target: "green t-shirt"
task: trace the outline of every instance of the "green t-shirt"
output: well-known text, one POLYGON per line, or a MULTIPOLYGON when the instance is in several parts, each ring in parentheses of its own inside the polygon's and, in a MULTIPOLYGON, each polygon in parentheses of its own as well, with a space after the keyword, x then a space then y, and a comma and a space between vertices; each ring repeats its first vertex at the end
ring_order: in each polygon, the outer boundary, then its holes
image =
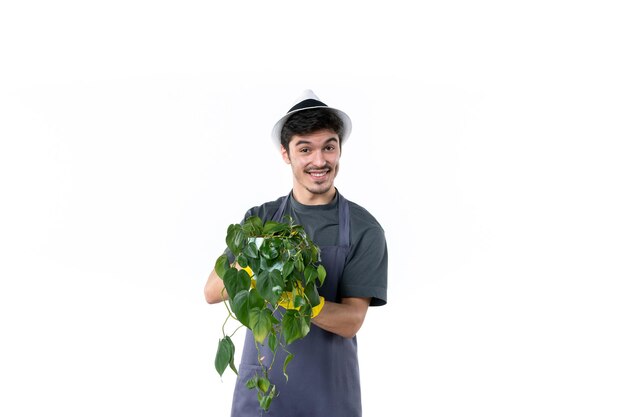
MULTIPOLYGON (((371 297, 371 306, 380 306, 387 303, 387 274, 388 258, 386 240, 383 228, 367 210, 348 200, 350 215, 350 249, 339 285, 339 297, 371 297)), ((336 194, 334 200, 328 204, 308 206, 299 203, 290 195, 285 214, 290 216, 296 224, 302 225, 309 236, 318 246, 335 246, 339 244, 339 220, 338 199, 336 194)), ((264 220, 271 219, 279 208, 281 200, 277 199, 252 208, 246 212, 244 220, 251 216, 255 215, 264 220)))

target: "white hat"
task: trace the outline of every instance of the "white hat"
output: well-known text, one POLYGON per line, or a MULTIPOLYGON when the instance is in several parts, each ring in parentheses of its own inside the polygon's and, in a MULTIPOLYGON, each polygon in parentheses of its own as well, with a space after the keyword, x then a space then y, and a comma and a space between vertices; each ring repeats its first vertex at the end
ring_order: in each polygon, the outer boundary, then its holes
POLYGON ((281 134, 283 126, 287 119, 293 114, 303 110, 318 108, 326 108, 335 112, 342 121, 344 126, 344 131, 341 139, 341 143, 344 144, 350 135, 352 127, 351 120, 347 114, 340 110, 330 107, 325 104, 314 94, 312 90, 305 90, 301 96, 289 110, 286 115, 281 118, 274 126, 271 135, 272 139, 280 149, 281 143, 281 134))

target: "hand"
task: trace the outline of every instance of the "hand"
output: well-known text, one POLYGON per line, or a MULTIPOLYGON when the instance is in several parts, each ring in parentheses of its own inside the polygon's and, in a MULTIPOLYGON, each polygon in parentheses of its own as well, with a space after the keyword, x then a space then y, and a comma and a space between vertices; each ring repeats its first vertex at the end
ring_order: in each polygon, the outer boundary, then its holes
MULTIPOLYGON (((303 292, 302 286, 298 283, 298 292, 295 296, 293 292, 287 291, 283 292, 279 301, 280 306, 286 309, 292 309, 299 310, 301 306, 299 305, 296 306, 296 297, 300 297, 303 292)), ((320 303, 312 308, 311 318, 315 318, 320 312, 324 306, 325 300, 323 296, 320 296, 320 303)))
POLYGON ((255 288, 256 286, 256 279, 253 272, 249 266, 246 267, 241 269, 247 272, 251 278, 251 288, 255 288))

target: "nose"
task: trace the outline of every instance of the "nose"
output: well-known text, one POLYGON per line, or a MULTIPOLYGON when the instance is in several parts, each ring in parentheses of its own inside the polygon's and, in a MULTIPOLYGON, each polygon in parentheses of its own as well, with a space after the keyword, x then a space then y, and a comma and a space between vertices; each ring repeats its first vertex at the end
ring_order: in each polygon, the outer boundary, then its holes
POLYGON ((312 161, 315 166, 318 167, 323 167, 326 163, 322 150, 318 150, 314 152, 312 161))

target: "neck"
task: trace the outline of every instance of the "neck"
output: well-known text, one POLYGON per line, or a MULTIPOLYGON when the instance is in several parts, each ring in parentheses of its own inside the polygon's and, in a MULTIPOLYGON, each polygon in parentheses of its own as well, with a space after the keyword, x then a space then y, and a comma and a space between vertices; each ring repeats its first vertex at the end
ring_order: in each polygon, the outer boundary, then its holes
POLYGON ((334 186, 326 192, 322 194, 317 194, 304 190, 294 187, 293 190, 293 196, 298 203, 305 205, 323 205, 331 203, 334 198, 336 194, 336 189, 334 186))

